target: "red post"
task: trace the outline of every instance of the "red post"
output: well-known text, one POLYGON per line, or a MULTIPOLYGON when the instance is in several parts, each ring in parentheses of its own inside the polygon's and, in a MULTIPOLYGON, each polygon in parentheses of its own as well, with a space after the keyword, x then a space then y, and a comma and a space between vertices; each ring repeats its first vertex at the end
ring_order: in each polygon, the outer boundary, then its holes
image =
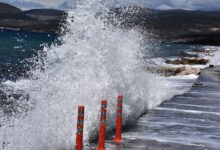
POLYGON ((105 128, 106 124, 105 126, 106 120, 106 113, 107 109, 106 111, 107 106, 107 102, 106 100, 102 100, 101 105, 101 113, 100 122, 99 137, 98 146, 97 150, 105 150, 105 128))
POLYGON ((84 106, 78 106, 78 115, 77 120, 78 118, 77 123, 77 128, 76 139, 76 143, 75 150, 82 150, 83 148, 83 130, 84 114, 84 106))
POLYGON ((114 139, 112 140, 116 143, 121 143, 122 139, 121 137, 122 127, 122 103, 123 97, 124 96, 120 95, 118 97, 117 109, 117 113, 116 126, 116 134, 114 139))

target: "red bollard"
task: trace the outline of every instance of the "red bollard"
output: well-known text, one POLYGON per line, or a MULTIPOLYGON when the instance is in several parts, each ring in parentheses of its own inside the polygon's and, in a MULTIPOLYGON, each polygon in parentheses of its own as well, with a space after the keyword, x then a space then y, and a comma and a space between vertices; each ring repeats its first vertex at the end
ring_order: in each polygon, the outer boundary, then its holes
POLYGON ((77 120, 78 118, 77 123, 77 128, 76 139, 76 143, 75 150, 82 150, 83 148, 83 130, 84 114, 84 106, 78 106, 78 115, 77 120))
POLYGON ((122 104, 123 96, 121 95, 118 96, 117 112, 116 127, 116 134, 114 139, 112 140, 116 143, 121 143, 122 139, 121 137, 122 127, 122 104))
POLYGON ((105 150, 105 128, 106 124, 105 126, 106 120, 106 113, 107 109, 106 111, 107 106, 107 102, 106 100, 102 100, 101 105, 101 113, 100 122, 99 137, 98 146, 97 150, 105 150))

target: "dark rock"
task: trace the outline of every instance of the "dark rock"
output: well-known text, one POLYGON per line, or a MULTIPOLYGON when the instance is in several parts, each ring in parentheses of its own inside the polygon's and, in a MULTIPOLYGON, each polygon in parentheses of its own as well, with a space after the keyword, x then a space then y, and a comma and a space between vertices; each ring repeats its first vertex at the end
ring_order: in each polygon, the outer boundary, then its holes
POLYGON ((164 62, 168 64, 181 65, 179 64, 186 65, 205 65, 210 61, 208 59, 200 58, 180 58, 182 59, 171 60, 167 60, 164 62))
POLYGON ((216 50, 208 49, 195 49, 192 51, 199 53, 205 53, 210 54, 216 52, 216 50))
POLYGON ((202 86, 204 84, 200 82, 195 82, 193 86, 202 86))
POLYGON ((214 68, 214 65, 209 65, 209 68, 214 68))
POLYGON ((214 49, 194 49, 196 50, 192 50, 194 51, 192 52, 201 53, 207 56, 214 56, 214 53, 218 50, 214 49))
POLYGON ((166 77, 173 76, 179 76, 188 75, 192 74, 199 75, 201 71, 200 68, 188 67, 189 66, 184 66, 182 67, 161 67, 157 68, 151 67, 147 67, 146 70, 150 72, 164 76, 168 76, 166 77))
POLYGON ((172 67, 162 67, 158 69, 159 74, 160 73, 163 73, 167 76, 175 76, 181 72, 184 71, 184 67, 174 67, 176 68, 172 67))
POLYGON ((167 76, 180 76, 193 74, 198 75, 200 73, 200 69, 199 68, 195 68, 184 66, 182 67, 162 67, 158 69, 158 72, 163 73, 167 76))

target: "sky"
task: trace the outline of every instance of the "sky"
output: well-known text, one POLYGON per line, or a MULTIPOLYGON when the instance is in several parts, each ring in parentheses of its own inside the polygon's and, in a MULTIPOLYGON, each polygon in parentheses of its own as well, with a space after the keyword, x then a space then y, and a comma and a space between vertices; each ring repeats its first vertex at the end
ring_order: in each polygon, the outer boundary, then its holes
POLYGON ((131 3, 144 6, 147 7, 157 9, 161 9, 165 10, 170 9, 178 9, 195 10, 220 10, 220 0, 115 0, 118 6, 119 5, 123 4, 126 5, 126 3, 131 3))
MULTIPOLYGON (((220 10, 220 0, 105 0, 113 6, 131 5, 131 4, 148 7, 148 8, 161 9, 177 9, 196 10, 220 10)), ((67 1, 77 1, 75 0, 7 0, 9 1, 13 1, 32 2, 39 3, 43 5, 44 7, 49 8, 58 8, 60 4, 61 4, 67 1)), ((1 1, 6 1, 4 0, 0 0, 1 1)))
POLYGON ((34 2, 42 4, 47 7, 52 7, 56 8, 62 3, 68 0, 24 0, 22 1, 30 2, 34 2))

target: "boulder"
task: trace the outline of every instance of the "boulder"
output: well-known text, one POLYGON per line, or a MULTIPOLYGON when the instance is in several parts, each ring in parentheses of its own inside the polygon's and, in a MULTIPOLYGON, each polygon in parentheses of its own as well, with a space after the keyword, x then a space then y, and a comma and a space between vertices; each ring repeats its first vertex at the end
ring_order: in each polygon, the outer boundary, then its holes
POLYGON ((157 72, 161 74, 165 74, 165 76, 180 76, 193 74, 198 75, 200 74, 200 68, 196 68, 185 66, 181 67, 163 67, 159 68, 157 72))
POLYGON ((214 49, 195 49, 192 51, 200 53, 210 53, 208 54, 213 53, 217 51, 214 49))
POLYGON ((214 53, 218 50, 214 49, 194 49, 196 50, 192 50, 194 51, 192 52, 201 53, 207 56, 214 56, 214 53))
POLYGON ((179 59, 171 60, 166 60, 165 63, 170 64, 179 65, 183 64, 181 65, 206 65, 209 61, 208 59, 202 58, 183 58, 179 59))
POLYGON ((209 65, 209 68, 214 68, 214 65, 210 64, 212 65, 209 65))
POLYGON ((179 76, 188 75, 192 74, 199 75, 201 71, 200 68, 194 68, 186 66, 184 66, 182 71, 175 75, 179 76))
POLYGON ((185 66, 181 67, 158 67, 160 68, 152 67, 146 67, 145 70, 152 73, 157 74, 168 77, 171 76, 179 76, 188 75, 192 74, 199 75, 201 71, 200 68, 191 67, 185 66))
POLYGON ((196 84, 195 82, 193 86, 202 86, 204 84, 200 82, 196 82, 196 84))

